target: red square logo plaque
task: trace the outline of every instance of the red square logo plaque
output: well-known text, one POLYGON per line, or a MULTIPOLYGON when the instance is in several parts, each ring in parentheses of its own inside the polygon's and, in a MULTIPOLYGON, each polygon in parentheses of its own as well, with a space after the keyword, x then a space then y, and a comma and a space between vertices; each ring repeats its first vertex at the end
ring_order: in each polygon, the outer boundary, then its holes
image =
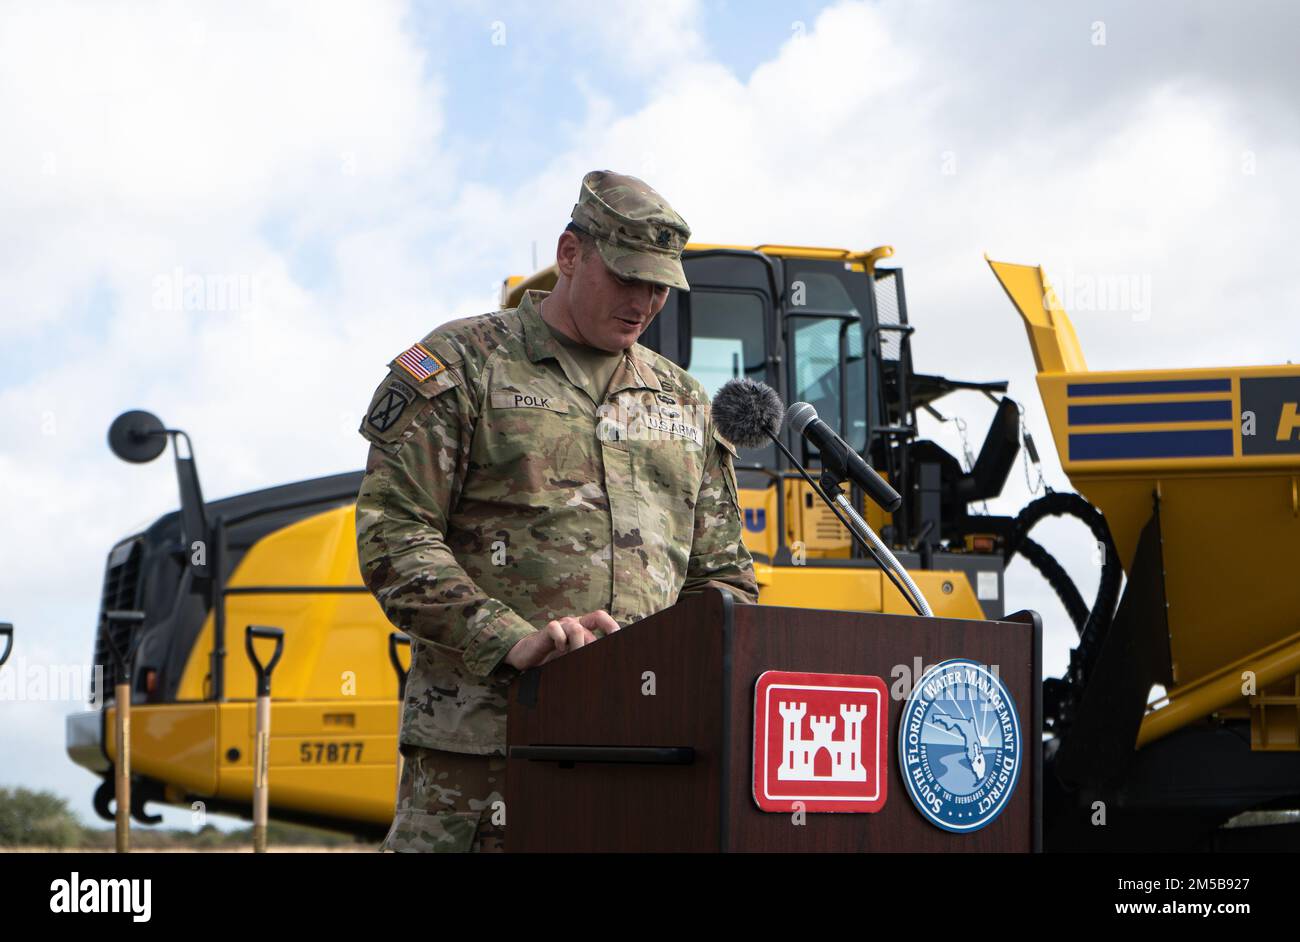
POLYGON ((798 801, 807 812, 878 812, 887 798, 887 744, 888 694, 884 681, 877 676, 767 671, 758 678, 755 693, 753 796, 760 809, 770 812, 793 812, 798 801))

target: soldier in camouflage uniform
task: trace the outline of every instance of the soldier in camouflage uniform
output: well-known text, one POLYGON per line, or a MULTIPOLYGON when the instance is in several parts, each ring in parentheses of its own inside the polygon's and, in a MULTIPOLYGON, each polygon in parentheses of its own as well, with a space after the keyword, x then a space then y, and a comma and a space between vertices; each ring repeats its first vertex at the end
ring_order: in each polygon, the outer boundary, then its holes
POLYGON ((507 687, 519 673, 675 604, 680 595, 718 586, 745 603, 758 601, 752 559, 743 544, 732 446, 713 429, 704 387, 672 362, 635 342, 666 301, 669 285, 688 291, 680 258, 690 230, 660 195, 636 178, 600 171, 588 174, 557 250, 558 280, 552 293, 527 291, 518 307, 443 324, 392 361, 359 430, 372 443, 355 514, 361 574, 392 623, 412 637, 412 659, 399 731, 405 766, 386 850, 499 850, 503 841, 507 687))

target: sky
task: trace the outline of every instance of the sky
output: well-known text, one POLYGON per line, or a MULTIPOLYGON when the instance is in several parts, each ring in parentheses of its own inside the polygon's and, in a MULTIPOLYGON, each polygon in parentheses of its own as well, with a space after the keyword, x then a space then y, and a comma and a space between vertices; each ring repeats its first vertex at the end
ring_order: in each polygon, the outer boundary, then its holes
MULTIPOLYGON (((1048 485, 1069 488, 1051 447, 1023 327, 982 257, 1043 265, 1060 291, 1094 370, 1273 364, 1296 356, 1300 289, 1291 267, 1300 160, 1300 8, 1285 3, 937 2, 630 2, 538 4, 451 2, 7 3, 0 8, 0 606, 28 665, 89 662, 105 555, 115 541, 177 505, 171 461, 128 467, 108 453, 104 432, 120 411, 144 407, 189 432, 209 499, 362 467, 367 446, 355 430, 389 359, 442 321, 495 309, 501 279, 546 263, 587 170, 609 168, 643 177, 670 199, 702 242, 894 247, 906 278, 917 369, 965 379, 1007 379, 1041 448, 1048 485), (1108 278, 1131 278, 1141 291, 1118 310, 1089 304, 1087 287, 1108 278), (215 291, 198 302, 172 289, 194 275, 215 291)), ((93 777, 64 755, 64 717, 82 702, 0 702, 0 785, 52 789, 90 823, 93 777)), ((1008 604, 1044 614, 1048 672, 1063 668, 1073 632, 1058 601, 1025 562, 1008 569, 1008 604)), ((1060 521, 1034 531, 1092 597, 1097 572, 1083 526, 1060 521)), ((944 401, 977 450, 994 408, 984 397, 963 393, 944 401)), ((1019 468, 991 512, 1015 513, 1031 496, 1019 468)), ((924 418, 921 431, 961 455, 957 425, 924 418)), ((189 813, 167 812, 167 824, 188 826, 189 813)))

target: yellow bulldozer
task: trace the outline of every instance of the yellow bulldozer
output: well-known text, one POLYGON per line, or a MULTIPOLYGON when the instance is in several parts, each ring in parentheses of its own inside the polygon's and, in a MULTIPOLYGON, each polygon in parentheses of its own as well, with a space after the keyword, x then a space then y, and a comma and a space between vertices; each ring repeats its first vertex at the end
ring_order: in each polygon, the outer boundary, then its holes
MULTIPOLYGON (((939 617, 996 618, 1019 607, 1005 599, 1003 571, 1017 553, 1036 566, 1060 597, 1079 635, 1064 677, 1044 679, 1044 836, 1047 850, 1300 847, 1300 825, 1284 812, 1300 808, 1300 368, 1291 366, 1123 372, 1089 372, 1070 321, 1039 267, 988 262, 1024 320, 1056 449, 1076 493, 1048 492, 1011 518, 972 510, 1000 493, 1021 449, 1036 462, 1038 453, 1005 382, 960 380, 914 371, 903 273, 888 245, 862 252, 823 248, 690 244, 683 257, 692 292, 675 292, 640 341, 687 369, 712 392, 734 376, 762 380, 789 402, 806 401, 905 498, 892 515, 854 492, 850 498, 908 569, 939 617), (959 389, 983 393, 998 404, 979 453, 964 462, 918 432, 917 415, 959 389), (1041 519, 1066 515, 1088 526, 1101 553, 1097 597, 1086 602, 1063 567, 1028 534, 1041 519)), ((67 747, 72 760, 102 776, 95 809, 110 820, 114 769, 114 684, 131 685, 132 815, 149 824, 149 801, 248 817, 253 796, 255 671, 243 648, 246 625, 278 626, 284 633, 283 659, 275 673, 270 743, 271 817, 379 837, 391 820, 395 785, 397 701, 403 680, 402 642, 359 579, 353 509, 361 472, 309 480, 210 502, 203 499, 193 455, 175 448, 182 507, 116 544, 108 555, 94 658, 106 671, 92 709, 68 718, 67 747), (109 652, 133 651, 125 678, 109 652)), ((762 604, 904 613, 910 606, 774 446, 740 451, 737 466, 747 545, 755 558, 762 604)), ((115 421, 109 444, 126 461, 148 461, 185 435, 138 411, 115 421)), ((503 282, 502 307, 554 283, 554 268, 503 282)), ((792 434, 784 444, 811 468, 819 466, 816 450, 792 434)))

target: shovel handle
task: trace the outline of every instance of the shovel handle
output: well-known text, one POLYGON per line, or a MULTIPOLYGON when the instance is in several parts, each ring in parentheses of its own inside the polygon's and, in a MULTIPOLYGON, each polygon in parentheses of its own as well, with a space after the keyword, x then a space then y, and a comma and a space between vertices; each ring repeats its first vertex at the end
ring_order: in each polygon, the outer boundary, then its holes
POLYGON ((120 649, 114 641, 111 628, 115 623, 142 624, 145 619, 144 611, 128 610, 112 610, 104 613, 101 628, 109 650, 112 655, 121 676, 126 675, 140 639, 138 633, 133 633, 133 637, 129 638, 126 650, 120 649))
POLYGON ((283 652, 284 640, 284 631, 280 628, 265 626, 248 625, 246 629, 245 644, 247 654, 254 667, 257 677, 257 696, 270 696, 271 675, 283 652), (264 639, 273 639, 275 643, 275 650, 269 662, 263 664, 257 655, 253 643, 255 638, 264 639))

